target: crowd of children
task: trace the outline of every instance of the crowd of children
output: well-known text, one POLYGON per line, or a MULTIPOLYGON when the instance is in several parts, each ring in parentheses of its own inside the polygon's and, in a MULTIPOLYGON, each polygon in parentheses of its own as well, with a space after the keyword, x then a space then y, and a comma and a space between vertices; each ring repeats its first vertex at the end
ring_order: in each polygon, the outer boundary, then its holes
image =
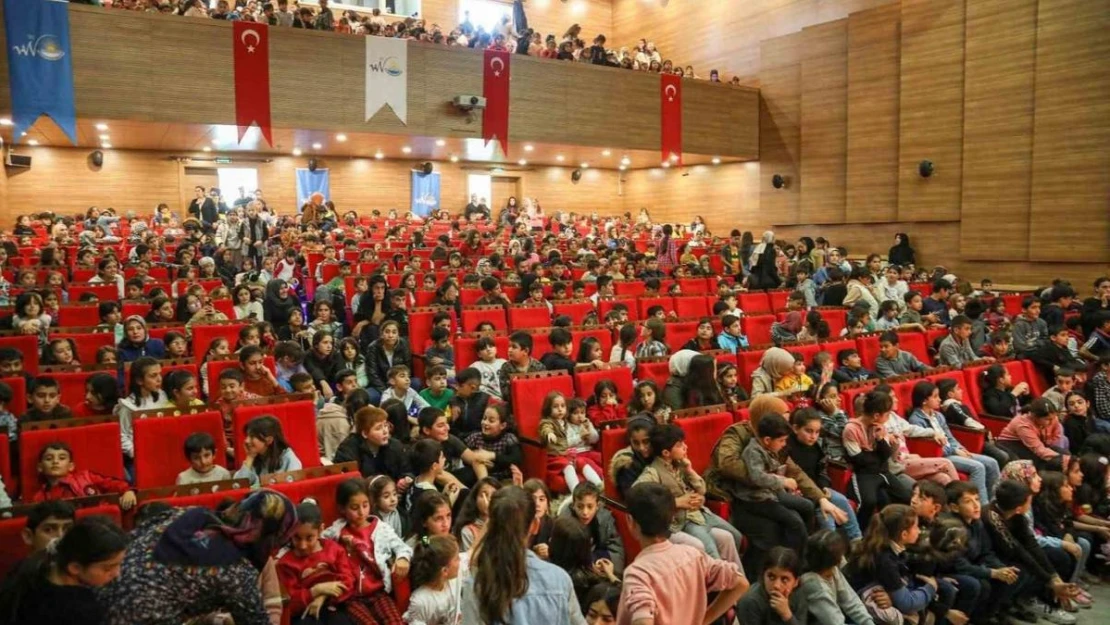
MULTIPOLYGON (((25 375, 19 351, 0 348, 0 373, 28 378, 28 407, 12 405, 13 388, 0 381, 0 422, 16 455, 21 423, 110 415, 118 416, 125 476, 99 475, 62 440, 45 444, 38 453, 39 489, 27 494, 27 543, 37 552, 72 523, 73 511, 58 500, 110 494, 124 511, 136 508, 134 423, 153 409, 171 415, 210 405, 223 415, 222 439, 199 430, 184 438, 178 485, 239 479, 258 487, 266 476, 317 464, 353 462, 361 477, 342 482, 334 496, 339 519, 328 526, 319 501, 297 504, 295 525, 273 559, 287 607, 296 623, 422 623, 499 622, 532 592, 498 576, 514 570, 543 588, 569 576, 566 622, 769 623, 1037 622, 1072 625, 1110 554, 1110 501, 1106 482, 1110 435, 1110 278, 1095 282, 1096 296, 1081 305, 1063 281, 1022 301, 1022 314, 1009 319, 985 280, 977 294, 952 275, 938 275, 928 296, 906 287, 914 267, 848 264, 843 251, 807 240, 748 250, 740 233, 714 242, 724 262, 715 303, 683 350, 672 353, 666 334, 675 312, 653 305, 639 323, 615 297, 614 279, 639 276, 649 297, 662 294, 661 279, 713 272, 696 258, 662 264, 670 232, 647 254, 635 252, 626 236, 649 232, 650 224, 557 215, 539 236, 528 223, 508 224, 508 246, 498 231, 461 286, 483 290, 478 305, 541 308, 552 317, 545 353, 536 353, 535 334, 479 324, 473 363, 455 353, 461 285, 451 276, 437 287, 428 346, 409 344, 410 314, 423 261, 415 254, 393 258, 370 276, 357 276, 336 249, 359 250, 359 262, 378 262, 370 228, 345 220, 346 231, 274 224, 274 240, 240 272, 230 271, 204 228, 189 227, 172 258, 184 277, 215 278, 227 294, 184 285, 175 301, 142 278, 154 263, 170 261, 163 237, 141 227, 126 264, 141 277, 124 280, 114 257, 98 262, 96 280, 149 302, 150 314, 122 318, 120 302, 100 301, 101 330, 115 333, 114 346, 97 351, 96 363, 109 369, 89 376, 83 403, 68 407, 51 372, 25 375), (748 349, 738 298, 749 270, 769 251, 778 256, 790 287, 786 315, 770 329, 776 345, 830 338, 816 303, 849 306, 844 337, 881 331, 873 372, 852 348, 805 358, 776 347, 768 349, 750 381, 701 351, 748 349), (901 349, 899 332, 947 327, 933 349, 938 365, 960 367, 1019 356, 1031 360, 1052 386, 1038 398, 999 363, 981 373, 983 412, 1009 421, 992 436, 951 378, 916 381, 907 406, 883 379, 931 372, 932 365, 901 349), (610 379, 597 382, 584 400, 552 391, 542 399, 535 442, 517 432, 511 379, 523 373, 606 371, 669 356, 671 375, 663 389, 652 380, 637 380, 627 398, 610 379), (235 407, 283 393, 312 398, 319 447, 293 449, 281 417, 262 414, 244 424, 241 450, 231 446, 235 407), (704 476, 692 464, 678 409, 719 404, 751 415, 722 434, 704 476), (198 355, 199 375, 166 362, 189 357, 193 328, 221 320, 211 301, 233 295, 233 315, 246 323, 236 338, 216 338, 198 355), (612 333, 609 354, 593 336, 575 342, 570 318, 555 315, 551 299, 592 301, 583 324, 612 333), (628 445, 605 463, 599 444, 603 428, 625 426, 628 445), (523 475, 525 444, 546 450, 544 475, 523 475), (828 463, 846 463, 854 474, 845 493, 833 490, 828 463), (872 385, 847 412, 840 387, 862 382, 872 385), (971 450, 952 433, 956 427, 983 433, 982 447, 971 450), (911 439, 928 439, 940 449, 936 458, 911 453, 911 439), (398 608, 394 583, 408 577, 412 592, 405 610, 398 608), (301 251, 321 247, 322 258, 310 274, 301 251), (184 324, 154 339, 151 323, 184 324), (389 290, 387 270, 406 271, 397 289, 389 290), (585 242, 564 235, 585 224, 585 242), (519 283, 519 303, 502 289, 519 283), (518 554, 504 542, 519 532, 518 554), (624 539, 615 514, 628 515, 624 539), (314 276, 315 299, 304 301, 314 276)), ((58 308, 46 298, 69 278, 18 293, 10 327, 40 337, 43 364, 78 371, 78 344, 51 336, 58 308)), ((48 586, 105 584, 85 572, 120 550, 109 534, 105 553, 70 561, 49 553, 48 586)), ((456 226, 436 241, 432 256, 463 272, 478 258, 447 252, 455 236, 477 251, 482 243, 456 226)), ((0 609, 27 619, 33 609, 4 602, 8 589, 0 591, 0 609)), ((406 224, 387 221, 388 238, 401 237, 406 224)))

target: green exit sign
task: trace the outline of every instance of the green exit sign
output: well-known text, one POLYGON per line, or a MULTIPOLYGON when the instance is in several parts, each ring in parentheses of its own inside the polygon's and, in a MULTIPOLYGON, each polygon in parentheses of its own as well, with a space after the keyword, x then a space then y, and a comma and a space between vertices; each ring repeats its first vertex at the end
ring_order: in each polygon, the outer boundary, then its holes
POLYGON ((217 164, 230 164, 232 163, 232 159, 227 157, 218 157, 213 160, 217 164))

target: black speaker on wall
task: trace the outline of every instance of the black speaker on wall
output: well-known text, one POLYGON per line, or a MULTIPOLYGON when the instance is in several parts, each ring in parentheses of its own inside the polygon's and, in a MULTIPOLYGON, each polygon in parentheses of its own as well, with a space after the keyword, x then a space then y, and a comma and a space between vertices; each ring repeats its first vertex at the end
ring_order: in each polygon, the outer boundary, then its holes
POLYGON ((928 178, 932 176, 934 172, 934 165, 932 161, 928 160, 922 160, 919 164, 918 170, 919 174, 922 178, 928 178))
POLYGON ((89 157, 91 162, 93 166, 99 168, 103 166, 103 152, 99 150, 96 150, 91 153, 89 157))
POLYGON ((786 185, 786 178, 779 174, 774 174, 771 179, 772 185, 775 189, 783 189, 786 185))
POLYGON ((424 162, 421 166, 420 170, 421 170, 423 174, 427 175, 432 173, 434 169, 432 162, 424 162))
POLYGON ((308 161, 308 167, 309 171, 314 172, 317 170, 318 164, 316 158, 309 158, 308 161))
POLYGON ((582 176, 582 171, 579 169, 574 169, 571 174, 571 180, 573 184, 577 184, 580 180, 582 176))

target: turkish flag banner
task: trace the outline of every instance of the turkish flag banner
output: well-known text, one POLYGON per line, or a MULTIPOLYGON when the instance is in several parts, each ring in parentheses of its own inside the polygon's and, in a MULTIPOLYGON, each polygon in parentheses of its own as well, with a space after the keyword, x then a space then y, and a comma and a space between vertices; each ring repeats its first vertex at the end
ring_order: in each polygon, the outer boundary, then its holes
POLYGON ((233 25, 234 79, 236 115, 236 123, 238 127, 238 139, 240 143, 251 124, 257 123, 267 143, 272 146, 268 38, 268 26, 260 23, 235 21, 233 25))
POLYGON ((486 144, 496 137, 501 146, 504 157, 508 157, 508 142, 510 62, 511 54, 507 51, 497 51, 486 49, 483 56, 484 70, 483 96, 486 100, 486 107, 483 112, 482 138, 486 144))
POLYGON ((676 75, 663 74, 660 82, 661 110, 661 147, 663 160, 678 165, 682 165, 682 78, 676 75))

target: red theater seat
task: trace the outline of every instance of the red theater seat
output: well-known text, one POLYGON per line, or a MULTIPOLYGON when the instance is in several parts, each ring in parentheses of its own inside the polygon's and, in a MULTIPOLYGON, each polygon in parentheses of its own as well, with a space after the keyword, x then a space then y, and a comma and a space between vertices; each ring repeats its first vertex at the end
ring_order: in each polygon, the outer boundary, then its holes
POLYGON ((820 345, 816 343, 796 343, 794 344, 788 344, 783 346, 787 351, 793 354, 801 354, 804 358, 807 366, 812 364, 814 356, 821 351, 820 345))
POLYGON ((678 296, 673 298, 674 304, 674 310, 679 318, 698 318, 705 317, 710 315, 710 309, 704 296, 678 296))
MULTIPOLYGON (((229 368, 240 368, 239 360, 234 357, 222 360, 210 360, 203 365, 207 370, 207 377, 210 386, 209 391, 209 395, 214 395, 218 390, 218 382, 220 374, 225 370, 229 368)), ((264 365, 272 372, 276 372, 276 363, 273 356, 264 356, 264 365)), ((163 376, 167 371, 163 367, 163 376)))
MULTIPOLYGON (((476 344, 480 337, 476 334, 461 335, 455 342, 455 356, 456 370, 460 371, 465 368, 478 361, 478 357, 476 344)), ((496 334, 493 338, 496 346, 498 357, 506 357, 509 344, 509 339, 508 334, 503 332, 496 334)))
POLYGON ((857 349, 856 341, 849 339, 842 339, 821 343, 820 346, 822 351, 829 352, 833 358, 835 367, 841 367, 838 357, 838 353, 842 350, 849 349, 857 349))
POLYGON ((15 494, 17 484, 14 482, 11 463, 10 442, 6 434, 0 434, 0 478, 2 478, 5 486, 5 490, 10 496, 15 494))
POLYGON ((672 353, 680 350, 684 344, 696 337, 699 323, 697 319, 693 320, 683 320, 673 321, 666 324, 666 342, 672 353))
POLYGON ((96 357, 97 353, 100 348, 114 345, 114 332, 89 332, 71 333, 63 330, 49 332, 49 339, 71 339, 76 347, 75 356, 79 362, 90 365, 97 362, 96 357))
MULTIPOLYGON (((265 400, 253 400, 234 409, 232 421, 233 443, 237 465, 241 462, 245 437, 244 427, 251 419, 266 415, 275 416, 281 423, 284 436, 305 468, 320 466, 320 457, 317 438, 314 403, 311 399, 298 399, 294 401, 269 401, 265 403, 257 403, 265 400)), ((295 395, 288 398, 299 398, 303 395, 295 395)))
MULTIPOLYGON (((86 382, 93 374, 100 372, 114 373, 110 371, 101 371, 89 370, 71 371, 59 370, 57 371, 44 371, 43 375, 49 376, 58 382, 60 390, 60 400, 63 405, 70 406, 75 406, 84 401, 86 382)), ((44 369, 50 370, 50 366, 44 369)))
POLYGON ((286 495, 291 501, 299 502, 308 497, 314 498, 322 513, 325 525, 330 525, 338 518, 339 512, 336 503, 336 491, 339 484, 351 479, 362 479, 354 462, 313 468, 286 474, 285 476, 297 475, 302 477, 293 481, 277 481, 263 485, 286 495))
POLYGON ((846 320, 847 310, 840 307, 818 307, 817 310, 821 315, 823 320, 828 324, 830 332, 830 337, 839 337, 841 332, 846 326, 846 320))
POLYGON ((479 324, 484 321, 488 321, 492 323, 497 330, 503 330, 508 328, 505 310, 502 306, 496 305, 489 306, 479 306, 462 309, 462 330, 465 332, 472 332, 476 331, 479 324))
POLYGON ((1034 397, 1040 397, 1051 385, 1052 381, 1046 379, 1045 375, 1034 364, 1032 360, 1021 360, 1026 382, 1029 384, 1030 390, 1034 397))
POLYGON ((899 341, 899 348, 904 351, 911 353, 923 363, 927 365, 932 363, 927 344, 925 334, 918 331, 901 331, 898 333, 899 341))
POLYGON ((771 342, 771 327, 775 320, 774 315, 750 315, 746 314, 741 318, 743 332, 748 338, 749 344, 763 344, 771 342))
POLYGON ((20 484, 24 499, 29 500, 40 488, 37 468, 38 458, 43 446, 56 441, 66 442, 73 451, 73 460, 77 469, 84 469, 122 479, 124 475, 119 424, 115 417, 95 418, 61 420, 24 424, 19 437, 20 453, 20 484))
POLYGON ((614 280, 613 284, 615 288, 615 292, 618 297, 638 297, 644 293, 646 288, 642 280, 628 280, 618 281, 614 280))
POLYGON ((534 373, 514 375, 510 383, 513 414, 516 420, 519 432, 526 437, 537 438, 542 406, 545 398, 550 392, 559 391, 567 398, 575 397, 573 378, 564 371, 547 371, 534 373))
POLYGON ((752 379, 752 373, 759 367, 766 349, 743 349, 737 352, 737 363, 739 383, 747 392, 751 393, 752 379))
POLYGON ((37 335, 15 335, 13 336, 0 336, 0 347, 8 347, 16 349, 23 354, 23 367, 24 371, 32 375, 37 375, 39 370, 39 347, 37 335))
POLYGON ((639 316, 637 304, 636 300, 632 298, 617 298, 613 299, 600 299, 597 306, 599 323, 604 323, 607 313, 617 304, 624 304, 628 309, 628 316, 630 320, 638 320, 639 316))
POLYGON ((521 306, 517 305, 510 308, 508 312, 508 325, 513 330, 532 328, 550 327, 552 319, 551 313, 546 305, 532 306, 521 306))
POLYGON ((616 386, 619 400, 623 407, 631 400, 634 387, 631 368, 623 367, 618 367, 608 370, 584 370, 576 371, 573 377, 577 391, 576 398, 587 399, 593 395, 595 385, 602 380, 612 381, 616 386))
POLYGON ((210 344, 217 338, 223 338, 228 340, 230 349, 234 350, 237 343, 240 330, 249 324, 242 322, 225 322, 227 323, 197 325, 192 327, 192 344, 194 356, 199 359, 204 357, 210 344))
POLYGON ((565 315, 571 317, 573 325, 581 325, 587 314, 594 310, 593 302, 586 300, 566 300, 559 302, 553 302, 555 317, 565 315))
POLYGON ((738 294, 738 305, 745 315, 752 315, 764 313, 771 313, 773 310, 770 299, 765 291, 754 291, 753 292, 741 293, 738 294))
MULTIPOLYGON (((571 332, 573 339, 574 352, 576 355, 578 347, 583 339, 587 337, 593 337, 598 339, 602 349, 603 359, 608 359, 613 343, 612 333, 604 326, 598 327, 575 327, 571 328, 571 332)), ((533 354, 542 353, 534 350, 533 354)))
POLYGON ((205 432, 211 435, 216 443, 216 464, 226 467, 226 454, 221 452, 227 445, 224 434, 222 413, 215 411, 205 411, 199 413, 176 416, 143 416, 144 413, 136 413, 133 423, 135 452, 135 487, 142 489, 173 485, 179 472, 189 469, 189 462, 184 453, 184 442, 192 433, 205 432))
POLYGON ((864 367, 870 370, 874 371, 876 361, 879 355, 879 333, 873 333, 856 337, 856 345, 860 355, 864 367))
POLYGON ((654 306, 662 306, 665 313, 669 313, 675 310, 674 298, 665 296, 659 297, 640 297, 638 300, 640 314, 640 318, 646 320, 649 316, 647 311, 654 306))
POLYGON ((89 293, 96 295, 99 301, 115 301, 119 299, 119 293, 117 285, 92 285, 88 284, 80 285, 75 285, 71 283, 69 290, 69 297, 71 301, 79 301, 82 294, 89 293))
POLYGON ((733 424, 733 415, 727 411, 726 407, 722 405, 676 411, 675 422, 686 432, 686 441, 689 449, 688 456, 692 468, 703 476, 710 461, 712 450, 725 430, 733 424))
POLYGON ((778 310, 785 309, 791 291, 788 289, 766 291, 771 305, 771 310, 778 310))
POLYGON ((61 327, 74 327, 95 326, 100 323, 99 310, 99 305, 96 303, 71 303, 67 304, 62 304, 59 308, 59 319, 55 325, 61 327))
POLYGON ((639 359, 637 362, 636 379, 643 381, 654 381, 659 388, 661 393, 670 375, 669 368, 669 357, 661 357, 659 358, 651 358, 639 359))
POLYGON ((627 446, 627 427, 610 427, 600 430, 599 450, 602 458, 603 478, 605 485, 605 495, 618 500, 620 496, 615 483, 609 476, 610 465, 613 457, 617 451, 627 446))
POLYGON ((12 390, 12 400, 9 406, 9 411, 15 414, 20 414, 24 412, 28 406, 27 383, 25 378, 20 376, 0 379, 2 381, 10 386, 12 390))
POLYGON ((710 278, 684 278, 677 281, 680 285, 682 293, 687 295, 712 293, 716 290, 715 283, 710 278))

